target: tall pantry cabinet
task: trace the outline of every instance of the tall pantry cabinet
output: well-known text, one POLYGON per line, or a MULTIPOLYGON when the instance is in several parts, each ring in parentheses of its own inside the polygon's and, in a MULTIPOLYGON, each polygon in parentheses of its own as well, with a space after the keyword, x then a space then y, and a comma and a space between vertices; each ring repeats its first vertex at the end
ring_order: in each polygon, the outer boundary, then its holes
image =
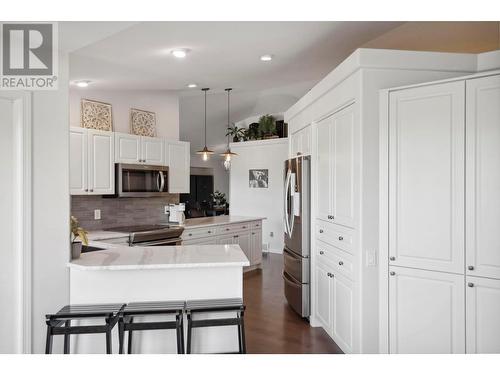
MULTIPOLYGON (((297 138, 292 136, 304 132, 311 133, 312 186, 311 261, 311 325, 322 327, 345 353, 379 353, 379 278, 378 249, 379 160, 379 90, 396 85, 411 84, 458 76, 475 70, 475 60, 466 55, 400 51, 359 49, 322 80, 285 113, 285 121, 289 124, 290 150, 296 150, 297 138)), ((446 259, 446 248, 441 256, 446 259)))
POLYGON ((381 279, 382 293, 386 293, 387 311, 380 331, 387 336, 386 350, 391 353, 500 353, 500 90, 500 74, 489 73, 448 81, 386 91, 387 127, 386 153, 381 159, 381 170, 387 178, 386 198, 382 199, 381 207, 387 202, 387 228, 381 227, 382 250, 387 250, 385 273, 381 279))

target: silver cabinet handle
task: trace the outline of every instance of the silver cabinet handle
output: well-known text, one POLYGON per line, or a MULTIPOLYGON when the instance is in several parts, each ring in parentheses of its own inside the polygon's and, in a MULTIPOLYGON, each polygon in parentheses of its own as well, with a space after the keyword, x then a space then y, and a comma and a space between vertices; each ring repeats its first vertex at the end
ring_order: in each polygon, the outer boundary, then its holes
POLYGON ((391 271, 390 274, 391 276, 395 276, 393 275, 397 274, 393 271, 391 271))
POLYGON ((337 263, 341 266, 344 264, 343 261, 340 261, 337 263))
POLYGON ((393 256, 392 256, 388 259, 391 261, 395 261, 397 259, 393 256))
POLYGON ((472 270, 470 271, 474 270, 474 266, 468 266, 468 270, 472 270))
POLYGON ((323 233, 324 232, 322 228, 321 230, 320 228, 319 233, 323 233))
POLYGON ((341 236, 339 236, 338 239, 339 241, 343 241, 343 237, 341 236))
POLYGON ((474 287, 474 283, 470 282, 468 283, 468 287, 474 287))
POLYGON ((319 251, 319 254, 322 255, 324 254, 324 251, 319 251))

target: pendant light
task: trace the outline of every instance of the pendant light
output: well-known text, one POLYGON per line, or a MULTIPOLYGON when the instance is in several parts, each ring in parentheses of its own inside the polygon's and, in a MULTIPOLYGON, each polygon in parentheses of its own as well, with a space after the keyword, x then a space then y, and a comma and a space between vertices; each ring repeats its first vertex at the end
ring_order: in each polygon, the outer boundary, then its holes
MULTIPOLYGON (((225 169, 229 170, 231 166, 231 159, 232 157, 237 155, 237 154, 233 152, 232 153, 229 145, 230 141, 229 135, 228 133, 227 140, 227 148, 225 152, 219 155, 224 156, 224 160, 223 164, 225 169)), ((228 88, 224 90, 227 92, 228 110, 228 130, 230 127, 230 92, 233 88, 228 88)))
POLYGON ((207 146, 206 142, 207 136, 207 92, 210 88, 201 88, 204 93, 205 98, 204 99, 205 104, 204 127, 205 132, 204 143, 204 148, 201 150, 196 152, 197 154, 202 155, 202 157, 203 161, 207 161, 210 155, 214 153, 214 151, 208 149, 207 146))

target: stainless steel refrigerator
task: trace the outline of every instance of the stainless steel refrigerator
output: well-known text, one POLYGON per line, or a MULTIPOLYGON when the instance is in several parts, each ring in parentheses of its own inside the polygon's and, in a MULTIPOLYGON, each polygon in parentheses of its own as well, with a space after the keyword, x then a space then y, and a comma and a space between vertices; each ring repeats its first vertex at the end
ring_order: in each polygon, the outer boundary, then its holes
POLYGON ((283 205, 284 217, 284 266, 283 275, 285 296, 289 304, 300 316, 308 318, 310 314, 310 209, 311 205, 310 188, 310 156, 299 156, 285 161, 284 201, 283 205))

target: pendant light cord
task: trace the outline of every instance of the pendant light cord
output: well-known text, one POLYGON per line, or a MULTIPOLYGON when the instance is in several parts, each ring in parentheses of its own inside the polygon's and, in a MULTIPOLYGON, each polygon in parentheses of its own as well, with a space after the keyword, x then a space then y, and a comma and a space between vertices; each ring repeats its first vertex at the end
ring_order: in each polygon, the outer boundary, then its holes
POLYGON ((204 122, 205 127, 204 145, 206 149, 207 143, 207 107, 207 90, 205 90, 205 99, 204 97, 205 105, 204 122))
MULTIPOLYGON (((230 89, 227 89, 228 95, 228 127, 228 131, 230 127, 230 89)), ((229 151, 229 143, 230 137, 228 133, 227 140, 227 147, 229 151)))

